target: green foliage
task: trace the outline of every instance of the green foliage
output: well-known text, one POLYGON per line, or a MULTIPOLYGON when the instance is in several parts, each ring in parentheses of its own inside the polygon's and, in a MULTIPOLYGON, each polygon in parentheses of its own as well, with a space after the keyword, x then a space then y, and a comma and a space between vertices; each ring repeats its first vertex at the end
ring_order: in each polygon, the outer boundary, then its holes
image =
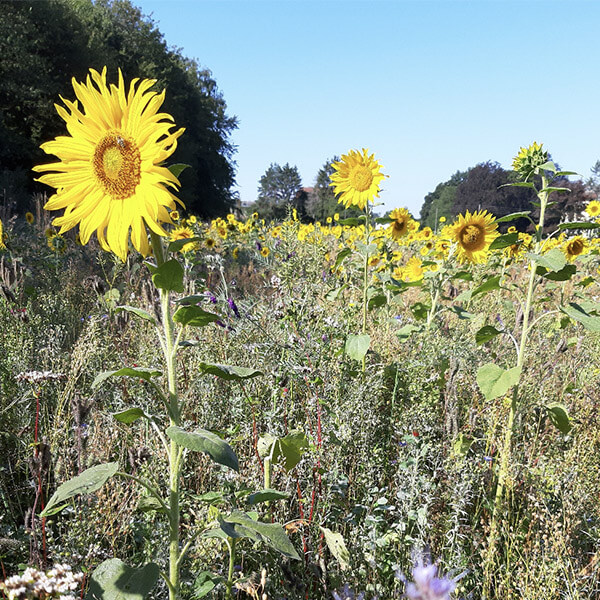
POLYGON ((86 600, 144 600, 152 590, 158 581, 160 573, 158 565, 154 563, 150 563, 141 568, 130 567, 117 558, 113 558, 105 561, 97 567, 91 577, 86 600))
POLYGON ((290 166, 288 162, 282 166, 276 163, 271 164, 259 181, 257 201, 253 204, 252 208, 259 216, 267 221, 285 219, 289 211, 295 208, 298 213, 298 217, 302 218, 305 212, 306 193, 302 191, 302 183, 300 175, 296 166, 290 166))

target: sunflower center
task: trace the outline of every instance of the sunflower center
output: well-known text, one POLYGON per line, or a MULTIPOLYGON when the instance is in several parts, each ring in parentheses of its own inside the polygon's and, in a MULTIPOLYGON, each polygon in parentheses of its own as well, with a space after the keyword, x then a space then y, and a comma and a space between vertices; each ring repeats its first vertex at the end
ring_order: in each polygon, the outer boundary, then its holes
POLYGON ((471 224, 463 228, 460 234, 460 242, 465 250, 474 251, 481 249, 485 246, 485 234, 484 229, 477 225, 471 224))
POLYGON ((96 147, 93 159, 93 166, 94 172, 107 194, 116 199, 124 199, 133 195, 141 177, 141 159, 138 147, 131 138, 125 138, 113 131, 105 135, 96 147))
POLYGON ((373 175, 370 169, 365 166, 361 165, 357 165, 351 170, 349 178, 354 189, 360 192, 363 192, 367 190, 371 187, 373 180, 373 175))
POLYGON ((584 249, 584 244, 582 240, 576 239, 569 244, 568 249, 568 253, 573 256, 578 255, 582 253, 584 249))

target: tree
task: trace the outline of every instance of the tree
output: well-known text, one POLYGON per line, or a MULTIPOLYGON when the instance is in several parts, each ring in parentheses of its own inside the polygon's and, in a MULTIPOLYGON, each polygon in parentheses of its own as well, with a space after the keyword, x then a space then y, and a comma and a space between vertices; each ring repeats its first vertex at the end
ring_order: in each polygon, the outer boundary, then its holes
POLYGON ((437 223, 440 217, 451 218, 455 216, 454 207, 457 187, 466 178, 468 171, 457 171, 448 181, 438 184, 433 192, 430 192, 425 198, 420 213, 420 220, 423 227, 428 226, 435 230, 437 223))
POLYGON ((258 196, 253 208, 264 220, 279 220, 285 218, 289 210, 296 208, 299 213, 304 213, 304 201, 307 194, 301 195, 302 183, 300 175, 296 166, 291 166, 287 162, 283 167, 276 163, 271 164, 259 181, 258 196))
POLYGON ((179 197, 186 203, 188 210, 203 216, 211 216, 226 212, 235 205, 233 147, 228 137, 237 124, 236 119, 226 115, 226 104, 209 70, 201 68, 196 61, 184 57, 179 49, 169 49, 156 25, 128 0, 49 0, 45 2, 8 0, 3 2, 0 18, 0 132, 3 142, 0 149, 0 184, 20 177, 27 193, 33 192, 31 166, 48 159, 39 149, 39 144, 64 132, 64 124, 52 105, 62 96, 73 100, 71 78, 84 79, 90 66, 100 71, 106 65, 110 79, 116 79, 118 67, 127 81, 136 77, 157 79, 157 90, 168 88, 163 110, 173 115, 178 126, 187 128, 171 161, 192 165, 181 176, 183 187, 179 197))

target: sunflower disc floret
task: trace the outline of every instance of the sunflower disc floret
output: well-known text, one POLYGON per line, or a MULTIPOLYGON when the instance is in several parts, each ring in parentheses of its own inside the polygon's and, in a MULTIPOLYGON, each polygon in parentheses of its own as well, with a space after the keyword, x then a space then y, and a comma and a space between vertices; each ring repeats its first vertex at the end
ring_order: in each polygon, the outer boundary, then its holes
POLYGON ((332 164, 335 171, 331 176, 331 185, 334 189, 335 194, 339 196, 338 201, 347 208, 352 205, 357 206, 360 210, 364 210, 368 202, 378 196, 380 191, 379 184, 386 177, 381 171, 382 165, 374 158, 374 154, 369 155, 368 149, 362 149, 362 151, 350 150, 347 155, 343 155, 340 161, 332 164))
POLYGON ((452 241, 456 243, 456 254, 457 258, 460 263, 483 263, 487 261, 489 247, 492 241, 498 236, 497 229, 497 225, 493 216, 485 210, 471 213, 467 210, 465 215, 458 215, 457 220, 450 226, 447 231, 452 241))
POLYGON ((125 260, 128 252, 129 232, 134 247, 145 256, 150 252, 147 228, 162 236, 168 235, 160 223, 172 223, 169 211, 175 209, 176 198, 168 188, 177 190, 180 184, 177 178, 161 164, 175 151, 178 138, 185 129, 172 130, 175 125, 170 115, 158 112, 164 100, 164 93, 149 91, 156 81, 133 79, 127 92, 121 71, 116 85, 106 83, 106 67, 99 73, 91 68, 85 82, 80 83, 73 79, 72 83, 77 100, 73 102, 63 99, 66 109, 57 105, 56 109, 66 124, 70 135, 59 137, 40 146, 47 153, 57 156, 60 161, 35 167, 35 171, 43 173, 37 180, 57 189, 43 208, 50 210, 65 209, 64 215, 53 220, 61 234, 79 224, 81 244, 87 244, 94 230, 102 247, 125 260))

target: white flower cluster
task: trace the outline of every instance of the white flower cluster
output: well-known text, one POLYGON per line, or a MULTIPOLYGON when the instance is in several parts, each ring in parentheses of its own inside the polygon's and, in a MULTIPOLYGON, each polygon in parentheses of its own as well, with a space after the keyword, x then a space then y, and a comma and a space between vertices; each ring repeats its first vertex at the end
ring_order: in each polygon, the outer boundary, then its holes
POLYGON ((0 589, 6 593, 9 600, 31 600, 35 599, 46 600, 53 598, 59 598, 63 600, 76 600, 75 596, 70 593, 77 589, 83 578, 83 573, 74 574, 69 564, 57 565, 51 570, 44 572, 28 567, 21 576, 15 575, 0 583, 0 589))
POLYGON ((63 374, 56 374, 49 371, 29 371, 20 373, 16 377, 17 381, 26 381, 32 383, 37 383, 45 381, 54 381, 64 379, 67 377, 63 374))

